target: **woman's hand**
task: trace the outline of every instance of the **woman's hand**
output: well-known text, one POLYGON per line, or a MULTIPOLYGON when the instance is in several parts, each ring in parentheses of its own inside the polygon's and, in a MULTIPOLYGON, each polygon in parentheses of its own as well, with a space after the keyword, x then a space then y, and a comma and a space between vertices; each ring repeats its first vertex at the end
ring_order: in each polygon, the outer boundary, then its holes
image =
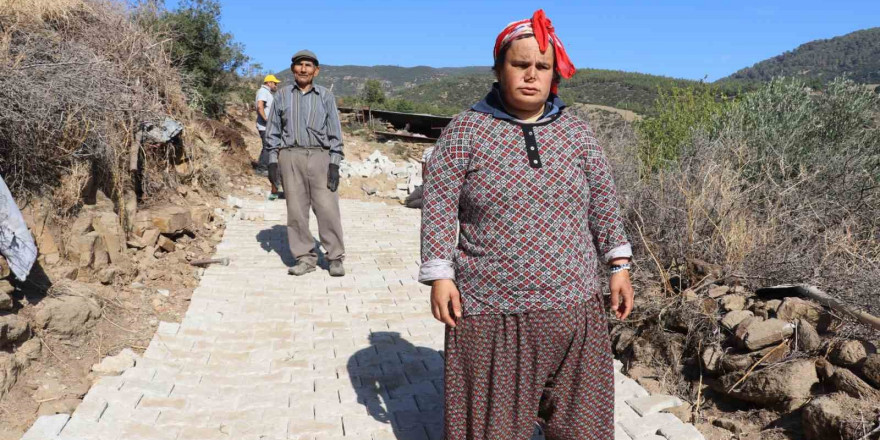
POLYGON ((622 270, 622 271, 612 274, 609 283, 611 293, 610 304, 611 309, 615 314, 617 318, 623 320, 628 317, 633 308, 634 300, 634 290, 631 283, 629 270, 622 270))
POLYGON ((440 280, 436 280, 432 283, 431 296, 431 305, 433 316, 438 320, 452 327, 456 327, 456 321, 461 318, 461 298, 460 293, 453 280, 445 279, 440 280))

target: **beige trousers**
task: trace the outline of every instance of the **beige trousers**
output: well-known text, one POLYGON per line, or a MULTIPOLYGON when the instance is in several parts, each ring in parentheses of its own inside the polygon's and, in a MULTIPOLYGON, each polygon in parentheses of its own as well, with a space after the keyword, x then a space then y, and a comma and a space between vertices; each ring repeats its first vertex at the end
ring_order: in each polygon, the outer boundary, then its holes
POLYGON ((298 261, 303 261, 314 266, 318 262, 314 239, 309 229, 309 212, 310 208, 314 211, 317 219, 320 240, 327 253, 326 258, 331 261, 344 258, 343 232, 341 222, 338 194, 327 189, 327 181, 330 159, 328 151, 321 148, 287 148, 280 151, 278 159, 278 170, 281 174, 286 199, 288 239, 291 252, 298 261))

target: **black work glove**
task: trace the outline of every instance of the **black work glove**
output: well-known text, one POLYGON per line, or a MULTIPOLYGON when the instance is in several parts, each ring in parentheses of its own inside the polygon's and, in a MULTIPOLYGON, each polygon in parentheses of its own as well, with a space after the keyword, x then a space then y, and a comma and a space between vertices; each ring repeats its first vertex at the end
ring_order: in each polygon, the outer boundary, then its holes
POLYGON ((339 182, 339 165, 331 163, 329 166, 327 184, 327 188, 332 192, 336 192, 339 182))

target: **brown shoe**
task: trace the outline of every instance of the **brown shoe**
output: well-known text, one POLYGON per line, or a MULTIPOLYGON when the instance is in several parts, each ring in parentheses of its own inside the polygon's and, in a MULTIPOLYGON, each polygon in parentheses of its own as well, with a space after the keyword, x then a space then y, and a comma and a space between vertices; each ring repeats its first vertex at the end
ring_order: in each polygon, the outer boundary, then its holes
POLYGON ((343 264, 341 260, 331 260, 329 267, 329 274, 334 277, 340 277, 345 275, 345 270, 343 264))
POLYGON ((294 266, 288 269, 288 274, 296 276, 301 276, 311 272, 315 271, 315 265, 310 264, 303 261, 298 261, 294 266))

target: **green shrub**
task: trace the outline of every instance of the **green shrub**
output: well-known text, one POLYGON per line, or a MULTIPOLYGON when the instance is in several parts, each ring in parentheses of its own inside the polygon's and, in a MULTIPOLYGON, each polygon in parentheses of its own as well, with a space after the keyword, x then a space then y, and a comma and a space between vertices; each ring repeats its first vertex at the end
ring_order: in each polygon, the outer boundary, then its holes
POLYGON ((249 59, 244 53, 242 44, 234 42, 232 34, 223 32, 220 26, 221 7, 217 0, 182 0, 175 11, 157 11, 153 17, 140 17, 141 23, 159 32, 170 34, 172 64, 180 69, 185 77, 184 82, 190 106, 212 117, 223 114, 228 94, 234 89, 238 81, 237 71, 248 63, 249 59))
MULTIPOLYGON (((850 183, 859 179, 855 172, 880 181, 878 165, 880 158, 880 133, 875 124, 880 99, 864 87, 851 81, 839 78, 825 85, 823 92, 815 92, 799 79, 778 78, 772 81, 757 91, 746 95, 723 116, 724 134, 734 134, 743 147, 736 156, 738 166, 751 182, 768 176, 778 183, 801 179, 817 172, 828 185, 835 185, 837 179, 848 177, 850 183)), ((870 187, 876 185, 877 181, 861 183, 870 187)))
POLYGON ((365 82, 363 93, 363 100, 367 105, 372 106, 383 104, 386 99, 382 84, 379 80, 372 79, 365 82))
POLYGON ((684 88, 673 87, 666 91, 660 88, 655 105, 656 115, 639 122, 636 127, 640 136, 639 158, 647 171, 654 171, 679 158, 682 149, 691 139, 693 130, 712 131, 715 119, 728 105, 727 100, 718 98, 719 94, 716 89, 703 86, 691 86, 684 88))
MULTIPOLYGON (((727 273, 743 273, 763 284, 811 283, 839 296, 842 300, 880 311, 871 295, 880 281, 880 158, 880 97, 862 85, 840 78, 824 84, 822 92, 809 88, 801 79, 775 79, 735 101, 718 103, 719 111, 705 92, 666 94, 658 116, 639 126, 640 140, 606 149, 612 159, 630 225, 665 267, 695 258, 723 265, 727 273), (643 172, 648 165, 655 165, 651 172, 643 172)), ((691 274, 690 282, 701 282, 698 274, 691 274)))

